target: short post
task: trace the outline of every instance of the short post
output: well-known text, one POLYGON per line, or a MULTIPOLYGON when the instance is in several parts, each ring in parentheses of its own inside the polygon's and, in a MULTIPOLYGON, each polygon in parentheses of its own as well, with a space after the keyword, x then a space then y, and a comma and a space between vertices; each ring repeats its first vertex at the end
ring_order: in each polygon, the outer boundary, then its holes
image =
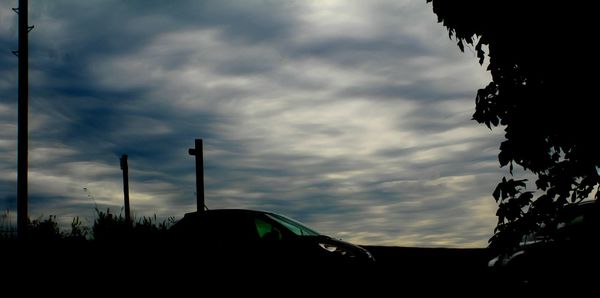
POLYGON ((125 220, 127 224, 131 224, 130 210, 129 197, 129 192, 128 171, 128 156, 126 155, 122 155, 120 159, 120 165, 123 172, 123 182, 124 200, 125 216, 125 220))
POLYGON ((196 182, 197 204, 197 212, 203 212, 205 204, 204 191, 204 186, 203 155, 203 143, 202 139, 195 139, 195 148, 189 149, 189 154, 195 156, 196 176, 196 182))

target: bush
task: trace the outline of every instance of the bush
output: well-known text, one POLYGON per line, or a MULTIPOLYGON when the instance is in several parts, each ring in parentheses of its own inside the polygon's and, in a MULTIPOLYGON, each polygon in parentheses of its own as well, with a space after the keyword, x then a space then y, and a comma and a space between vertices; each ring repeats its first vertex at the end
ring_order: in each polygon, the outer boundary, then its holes
MULTIPOLYGON (((127 222, 121 214, 117 215, 113 214, 108 207, 105 212, 96 208, 96 217, 91 228, 83 225, 83 224, 78 216, 74 217, 71 223, 71 228, 70 232, 65 232, 61 231, 55 215, 51 215, 46 219, 42 216, 30 222, 27 227, 26 240, 43 242, 64 240, 73 241, 84 241, 91 240, 95 242, 124 242, 147 241, 160 241, 164 240, 168 229, 175 221, 174 216, 159 222, 156 215, 149 217, 144 216, 131 222, 127 222)), ((11 224, 10 212, 8 209, 0 215, 0 240, 12 240, 16 239, 16 228, 11 224)))
POLYGON ((121 214, 117 215, 112 214, 109 209, 105 212, 96 209, 97 217, 92 228, 93 234, 93 239, 96 241, 150 241, 163 240, 169 227, 176 221, 171 217, 159 223, 156 216, 150 217, 143 216, 136 221, 127 222, 121 214))

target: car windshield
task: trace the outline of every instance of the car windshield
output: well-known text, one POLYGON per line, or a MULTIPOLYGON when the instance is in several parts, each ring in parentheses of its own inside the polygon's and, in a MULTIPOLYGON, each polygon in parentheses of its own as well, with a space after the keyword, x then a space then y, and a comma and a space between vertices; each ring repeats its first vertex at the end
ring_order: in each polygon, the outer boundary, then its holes
POLYGON ((295 234, 299 236, 317 236, 321 234, 311 229, 296 221, 281 215, 270 213, 265 214, 272 219, 276 221, 288 229, 295 234))

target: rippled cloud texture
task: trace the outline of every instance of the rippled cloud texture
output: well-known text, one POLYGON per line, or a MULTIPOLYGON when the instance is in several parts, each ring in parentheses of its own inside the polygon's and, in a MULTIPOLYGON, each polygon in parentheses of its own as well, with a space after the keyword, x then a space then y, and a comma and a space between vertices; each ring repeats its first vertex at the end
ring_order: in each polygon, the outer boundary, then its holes
MULTIPOLYGON (((495 225, 495 204, 490 194, 504 171, 496 161, 501 134, 471 121, 475 92, 491 79, 469 48, 462 54, 424 0, 398 1, 80 1, 55 0, 30 2, 30 23, 36 26, 30 34, 30 216, 55 214, 66 223, 77 215, 93 223, 94 208, 120 210, 123 201, 119 155, 129 154, 132 211, 138 216, 179 217, 195 209, 195 175, 193 158, 186 153, 196 138, 204 139, 206 196, 208 208, 253 208, 279 212, 296 218, 324 233, 360 244, 416 246, 485 247, 495 225)), ((0 3, 0 208, 16 210, 16 139, 17 59, 9 52, 17 47, 17 16, 9 8, 18 6, 15 0, 0 3)))

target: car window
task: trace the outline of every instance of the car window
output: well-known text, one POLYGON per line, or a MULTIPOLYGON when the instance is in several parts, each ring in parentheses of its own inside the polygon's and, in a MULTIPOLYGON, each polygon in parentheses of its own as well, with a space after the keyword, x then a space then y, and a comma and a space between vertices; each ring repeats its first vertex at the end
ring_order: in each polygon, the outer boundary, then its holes
POLYGON ((293 233, 298 236, 317 236, 321 234, 305 226, 298 222, 284 216, 270 213, 266 215, 277 222, 282 225, 293 233))
POLYGON ((282 235, 278 228, 273 226, 272 224, 256 217, 255 222, 256 230, 258 234, 259 239, 264 240, 282 240, 282 235))

